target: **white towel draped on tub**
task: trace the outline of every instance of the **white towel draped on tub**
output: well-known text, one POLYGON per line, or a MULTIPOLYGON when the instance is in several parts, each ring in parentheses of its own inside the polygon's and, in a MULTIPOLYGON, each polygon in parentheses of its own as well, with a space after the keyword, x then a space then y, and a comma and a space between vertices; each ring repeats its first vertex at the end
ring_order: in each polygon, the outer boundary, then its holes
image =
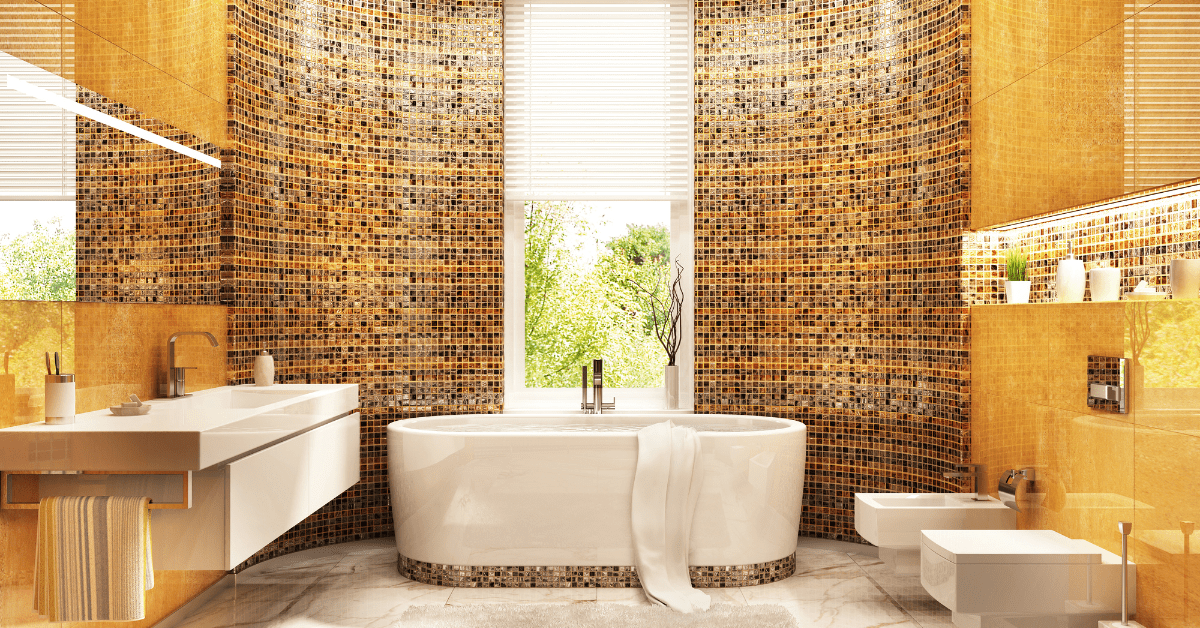
POLYGON ((673 425, 668 421, 646 427, 638 432, 639 448, 632 500, 632 528, 637 573, 647 597, 652 601, 685 613, 709 609, 710 599, 706 594, 692 588, 687 564, 691 527, 703 477, 703 466, 699 438, 694 429, 673 425))
POLYGON ((72 621, 133 621, 145 618, 145 591, 153 587, 153 570, 151 552, 149 499, 142 497, 51 497, 40 501, 35 566, 35 610, 53 622, 72 621))

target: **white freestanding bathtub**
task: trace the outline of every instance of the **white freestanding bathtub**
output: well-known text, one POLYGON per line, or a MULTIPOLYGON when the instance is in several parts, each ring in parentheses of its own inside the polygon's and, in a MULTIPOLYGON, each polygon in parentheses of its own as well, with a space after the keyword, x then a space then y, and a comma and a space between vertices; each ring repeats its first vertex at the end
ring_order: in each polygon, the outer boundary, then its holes
POLYGON ((689 558, 694 582, 704 586, 741 586, 774 581, 791 576, 801 511, 806 433, 803 423, 782 419, 734 415, 565 413, 561 415, 465 415, 418 418, 392 422, 388 427, 389 479, 400 571, 416 581, 453 586, 636 586, 631 527, 631 496, 638 449, 637 429, 666 419, 698 429, 706 470, 693 524, 689 558))

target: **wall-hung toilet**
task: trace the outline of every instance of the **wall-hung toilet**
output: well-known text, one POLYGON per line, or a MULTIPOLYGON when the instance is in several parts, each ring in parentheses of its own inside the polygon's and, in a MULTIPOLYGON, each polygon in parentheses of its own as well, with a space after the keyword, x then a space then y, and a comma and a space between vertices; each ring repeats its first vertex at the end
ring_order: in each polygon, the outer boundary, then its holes
MULTIPOLYGON (((921 584, 929 594, 952 611, 954 625, 963 628, 1095 628, 1099 620, 1120 619, 1120 557, 1086 541, 1070 539, 1056 532, 1041 530, 928 530, 921 533, 921 584)), ((1129 610, 1136 612, 1136 565, 1129 563, 1129 610)))

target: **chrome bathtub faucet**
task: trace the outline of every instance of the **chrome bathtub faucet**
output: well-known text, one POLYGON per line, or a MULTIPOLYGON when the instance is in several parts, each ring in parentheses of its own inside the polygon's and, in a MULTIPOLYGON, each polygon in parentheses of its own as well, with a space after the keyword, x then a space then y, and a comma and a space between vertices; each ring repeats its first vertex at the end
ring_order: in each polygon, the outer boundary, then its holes
POLYGON ((218 347, 218 341, 210 332, 177 332, 170 337, 168 342, 169 358, 167 396, 173 398, 191 396, 185 393, 186 384, 185 377, 187 369, 194 369, 198 367, 175 367, 175 342, 178 337, 186 335, 201 335, 208 338, 213 348, 218 347))
POLYGON ((581 409, 586 413, 594 413, 601 414, 606 410, 615 410, 615 399, 611 402, 602 402, 603 384, 603 359, 595 359, 592 366, 593 372, 591 380, 594 402, 588 402, 588 365, 582 365, 582 379, 581 386, 582 398, 581 409))
POLYGON ((951 478, 974 477, 974 489, 976 496, 972 499, 975 501, 988 501, 989 498, 986 486, 987 484, 987 466, 984 464, 959 464, 955 466, 960 470, 955 472, 945 472, 944 477, 951 478))

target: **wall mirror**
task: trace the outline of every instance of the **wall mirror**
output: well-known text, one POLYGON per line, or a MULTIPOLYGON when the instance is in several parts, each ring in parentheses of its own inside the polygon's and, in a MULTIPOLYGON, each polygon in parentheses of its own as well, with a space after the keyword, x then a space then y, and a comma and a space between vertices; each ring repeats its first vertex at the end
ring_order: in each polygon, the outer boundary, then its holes
POLYGON ((97 0, 76 4, 24 0, 6 8, 0 23, 0 300, 52 301, 191 302, 184 293, 152 289, 168 261, 195 244, 187 242, 186 229, 165 228, 172 214, 188 213, 188 223, 219 219, 216 192, 225 122, 225 5, 159 0, 137 3, 97 0), (125 284, 144 288, 117 296, 125 284))
POLYGON ((1120 0, 1055 0, 1033 3, 1022 0, 999 0, 972 5, 971 64, 971 110, 972 228, 981 229, 1200 177, 1200 74, 1195 71, 1195 59, 1200 57, 1200 6, 1193 2, 1159 2, 1120 0))
MULTIPOLYGON (((161 337, 186 326, 215 327, 219 313, 138 312, 114 303, 215 304, 219 272, 218 237, 198 238, 197 233, 216 233, 219 222, 219 160, 224 139, 226 96, 225 4, 208 2, 88 0, 84 3, 13 0, 0 13, 0 428, 41 420, 45 351, 61 353, 63 372, 79 373, 78 401, 87 407, 105 407, 163 369, 161 337), (109 390, 97 383, 113 380, 85 370, 114 368, 97 356, 127 353, 146 357, 116 370, 126 383, 109 390), (111 302, 93 304, 81 312, 71 301, 111 302), (92 355, 91 365, 75 363, 83 354, 92 355)), ((210 373, 214 383, 224 383, 224 368, 210 373)))

